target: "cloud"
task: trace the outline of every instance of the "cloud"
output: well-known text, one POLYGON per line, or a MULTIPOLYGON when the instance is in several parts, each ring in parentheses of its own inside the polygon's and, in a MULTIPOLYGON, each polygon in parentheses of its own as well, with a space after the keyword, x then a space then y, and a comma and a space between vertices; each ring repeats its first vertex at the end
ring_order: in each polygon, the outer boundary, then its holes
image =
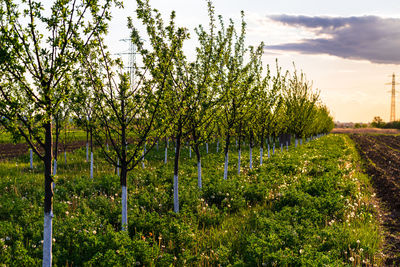
POLYGON ((274 15, 267 17, 272 21, 277 22, 290 27, 298 27, 307 29, 315 34, 315 38, 308 38, 302 39, 297 42, 285 43, 269 46, 265 46, 265 50, 294 51, 307 54, 328 54, 348 59, 365 60, 375 63, 396 64, 400 64, 400 19, 392 18, 384 18, 376 16, 346 17, 316 17, 304 16, 282 15, 274 15))

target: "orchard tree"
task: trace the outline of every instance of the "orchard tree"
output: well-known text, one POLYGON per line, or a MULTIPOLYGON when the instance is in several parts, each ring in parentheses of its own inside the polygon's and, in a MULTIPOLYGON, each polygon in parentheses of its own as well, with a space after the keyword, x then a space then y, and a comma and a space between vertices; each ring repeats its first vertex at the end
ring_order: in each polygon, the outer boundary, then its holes
POLYGON ((222 47, 218 47, 216 43, 215 32, 215 21, 214 8, 211 2, 208 2, 209 24, 209 32, 207 32, 201 24, 196 30, 198 37, 199 45, 196 49, 196 58, 195 62, 191 63, 189 69, 187 82, 189 86, 194 88, 192 105, 189 106, 190 114, 188 126, 190 135, 189 142, 194 149, 197 158, 198 180, 198 187, 202 189, 202 181, 200 145, 211 140, 217 126, 217 122, 215 120, 218 107, 221 97, 215 96, 213 91, 217 74, 218 67, 217 63, 220 59, 220 52, 222 47))
MULTIPOLYGON (((132 171, 140 162, 148 151, 155 145, 162 130, 161 120, 158 116, 165 84, 159 84, 159 87, 155 88, 154 83, 151 79, 146 79, 146 70, 140 71, 136 65, 134 69, 136 79, 129 81, 129 73, 124 73, 121 71, 122 67, 120 60, 113 60, 103 44, 103 40, 98 37, 98 43, 96 44, 97 52, 88 55, 83 62, 89 82, 90 82, 97 100, 96 111, 96 117, 98 122, 98 126, 94 135, 96 142, 100 147, 107 161, 120 170, 120 181, 122 193, 122 223, 122 229, 127 231, 127 182, 128 172, 132 171), (144 147, 148 143, 151 148, 144 153, 144 147), (105 141, 110 142, 110 149, 107 149, 105 141)), ((140 39, 135 30, 132 37, 134 42, 140 42, 140 39)))
POLYGON ((173 182, 174 211, 179 212, 178 182, 179 160, 180 156, 181 142, 189 135, 188 124, 193 111, 189 108, 194 102, 193 93, 195 89, 190 81, 190 67, 183 52, 183 41, 189 38, 187 29, 175 26, 175 12, 171 13, 169 24, 165 26, 160 13, 156 10, 152 10, 148 1, 137 0, 138 7, 137 12, 138 17, 146 27, 152 52, 138 46, 145 65, 150 71, 155 82, 157 83, 156 87, 161 88, 165 88, 164 96, 162 102, 162 108, 158 113, 164 124, 169 125, 170 129, 165 131, 165 136, 172 135, 175 139, 174 177, 173 182), (153 64, 157 64, 156 68, 153 64))
POLYGON ((288 125, 287 128, 289 133, 294 134, 296 138, 302 138, 306 137, 306 133, 311 124, 313 120, 314 112, 314 108, 319 98, 319 94, 313 91, 311 83, 307 80, 304 73, 302 71, 299 75, 295 68, 292 75, 288 78, 287 83, 283 89, 283 95, 285 111, 286 121, 288 125))
POLYGON ((52 129, 54 116, 61 107, 61 103, 69 96, 68 87, 60 86, 67 75, 73 71, 84 49, 91 40, 93 33, 104 34, 107 29, 107 22, 110 18, 110 9, 114 1, 110 0, 98 1, 81 1, 77 0, 69 1, 55 0, 51 7, 44 7, 40 1, 29 0, 16 3, 10 0, 0 2, 0 106, 1 124, 10 132, 21 135, 33 150, 44 163, 44 186, 45 190, 44 205, 44 223, 43 266, 51 266, 52 258, 52 242, 53 194, 52 186, 53 182, 52 170, 53 150, 53 142, 52 129))
POLYGON ((226 29, 221 16, 220 19, 220 28, 217 35, 217 44, 220 48, 221 58, 218 63, 217 78, 216 84, 218 94, 223 97, 220 110, 221 117, 218 118, 223 126, 225 141, 224 156, 225 154, 224 173, 224 179, 227 179, 228 172, 229 152, 229 147, 231 142, 231 138, 235 133, 236 124, 241 121, 246 114, 240 111, 245 108, 247 102, 250 97, 250 84, 253 77, 247 74, 251 65, 243 63, 246 50, 244 45, 245 37, 245 29, 246 25, 242 11, 242 17, 241 32, 237 34, 233 21, 231 20, 229 25, 226 29))

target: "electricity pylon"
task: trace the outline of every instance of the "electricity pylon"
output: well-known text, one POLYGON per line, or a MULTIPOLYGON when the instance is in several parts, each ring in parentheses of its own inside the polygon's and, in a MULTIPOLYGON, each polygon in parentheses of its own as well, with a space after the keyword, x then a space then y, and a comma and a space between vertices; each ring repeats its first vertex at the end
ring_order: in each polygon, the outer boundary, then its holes
POLYGON ((392 90, 388 92, 391 92, 391 109, 390 118, 390 122, 392 122, 396 120, 395 111, 395 101, 396 103, 395 96, 396 92, 395 87, 398 83, 396 83, 395 78, 395 74, 393 73, 391 77, 392 77, 392 82, 390 83, 385 83, 388 85, 392 84, 392 90))
POLYGON ((127 64, 125 68, 128 70, 129 76, 129 81, 132 87, 134 83, 135 73, 136 54, 137 53, 136 48, 136 47, 133 43, 131 38, 127 38, 125 39, 121 39, 120 41, 128 42, 129 46, 129 47, 128 51, 117 53, 117 55, 128 55, 128 60, 127 64))

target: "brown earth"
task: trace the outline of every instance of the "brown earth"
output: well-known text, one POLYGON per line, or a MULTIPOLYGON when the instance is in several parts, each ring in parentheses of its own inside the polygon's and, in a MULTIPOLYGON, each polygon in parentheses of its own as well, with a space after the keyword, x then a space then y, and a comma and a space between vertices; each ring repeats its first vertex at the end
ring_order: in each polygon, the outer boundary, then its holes
POLYGON ((372 184, 375 190, 378 200, 378 214, 380 215, 385 237, 385 242, 383 252, 385 255, 385 265, 392 266, 400 266, 400 136, 390 135, 375 135, 351 134, 350 136, 355 142, 360 154, 365 161, 366 171, 372 180, 372 184))
MULTIPOLYGON (((16 157, 28 154, 29 152, 29 148, 28 144, 24 143, 20 143, 16 144, 4 143, 6 144, 0 144, 0 160, 2 160, 16 157)), ((70 152, 85 146, 86 145, 86 141, 75 141, 68 143, 66 147, 66 151, 70 152)), ((64 151, 64 146, 63 144, 59 144, 59 151, 62 152, 64 151)))
POLYGON ((400 130, 396 129, 391 129, 371 128, 335 128, 330 132, 333 133, 338 133, 357 134, 400 134, 400 130))

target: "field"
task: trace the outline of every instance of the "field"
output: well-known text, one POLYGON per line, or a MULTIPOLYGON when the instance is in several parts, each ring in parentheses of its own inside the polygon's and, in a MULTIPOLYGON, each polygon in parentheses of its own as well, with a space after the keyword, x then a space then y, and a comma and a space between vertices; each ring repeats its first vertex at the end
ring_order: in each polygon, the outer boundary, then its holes
POLYGON ((355 134, 400 134, 400 130, 396 129, 391 129, 371 128, 335 128, 330 132, 332 133, 336 133, 355 134))
POLYGON ((400 175, 400 137, 391 135, 351 135, 351 137, 357 144, 361 155, 365 161, 366 170, 368 174, 372 179, 373 186, 380 201, 380 210, 379 212, 385 232, 385 247, 384 252, 386 254, 386 264, 391 265, 395 265, 400 263, 400 223, 399 219, 400 213, 400 183, 399 179, 400 175))
MULTIPOLYGON (((380 249, 382 245, 379 223, 376 219, 371 187, 367 176, 360 171, 358 164, 360 160, 353 143, 347 135, 328 135, 296 148, 290 147, 289 152, 278 152, 269 159, 264 159, 263 166, 248 169, 249 152, 242 153, 242 174, 237 176, 237 153, 231 153, 228 181, 223 181, 223 153, 215 153, 216 145, 210 145, 209 155, 203 149, 203 190, 197 188, 196 160, 189 157, 186 146, 182 152, 179 187, 180 192, 181 210, 178 214, 173 213, 172 186, 173 165, 171 157, 164 166, 162 149, 151 151, 145 161, 145 168, 140 167, 131 172, 128 178, 128 232, 120 231, 121 212, 119 179, 112 168, 95 153, 95 173, 93 181, 89 177, 89 163, 84 162, 85 150, 80 149, 68 154, 67 164, 60 162, 55 184, 53 239, 53 264, 60 266, 118 266, 131 265, 162 266, 235 265, 244 266, 321 265, 327 264, 332 266, 381 264, 380 249)), ((37 160, 33 171, 29 169, 29 157, 27 155, 0 162, 0 186, 3 190, 0 196, 0 264, 16 266, 32 266, 41 264, 43 231, 43 168, 37 160)), ((168 152, 172 156, 172 145, 168 152)), ((253 155, 259 155, 259 151, 254 151, 253 155)))

